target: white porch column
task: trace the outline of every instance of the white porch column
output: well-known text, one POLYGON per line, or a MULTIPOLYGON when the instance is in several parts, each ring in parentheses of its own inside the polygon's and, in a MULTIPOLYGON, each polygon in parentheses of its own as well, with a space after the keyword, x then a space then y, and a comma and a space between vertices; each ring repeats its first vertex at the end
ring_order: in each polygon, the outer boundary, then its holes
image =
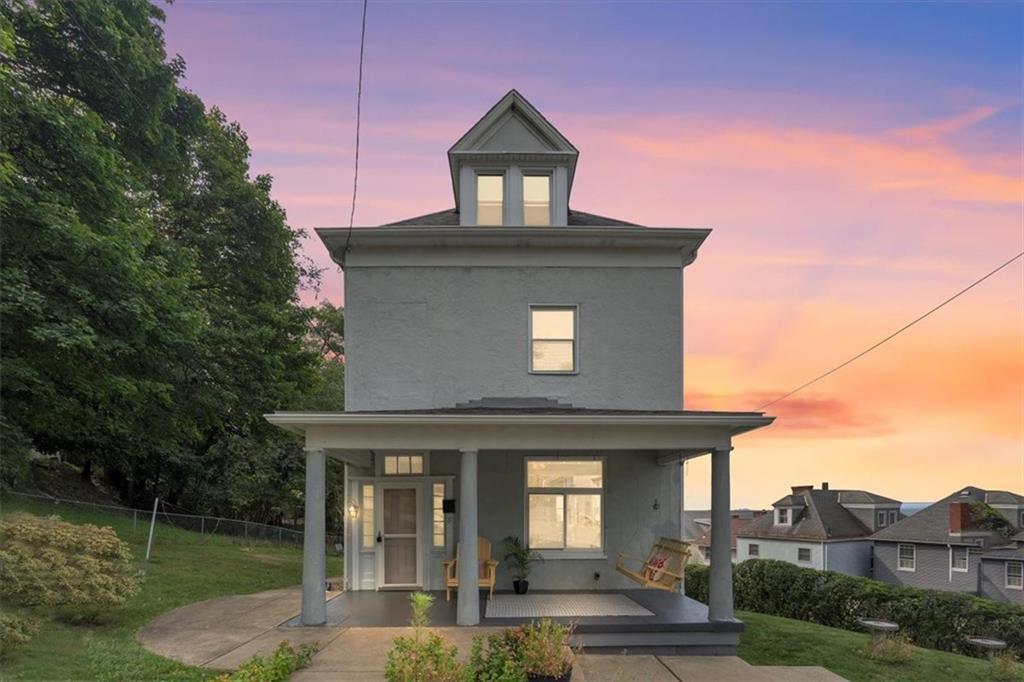
POLYGON ((711 536, 709 590, 709 621, 726 621, 734 619, 732 584, 730 501, 730 455, 732 447, 718 448, 712 451, 711 484, 711 536))
POLYGON ((325 566, 326 555, 325 540, 325 521, 326 457, 324 449, 306 449, 306 468, 302 599, 301 624, 314 626, 326 623, 325 566))
POLYGON ((479 604, 477 540, 478 531, 477 468, 478 451, 474 449, 461 449, 460 494, 458 503, 459 533, 458 589, 457 594, 457 624, 461 626, 473 626, 479 623, 479 604))

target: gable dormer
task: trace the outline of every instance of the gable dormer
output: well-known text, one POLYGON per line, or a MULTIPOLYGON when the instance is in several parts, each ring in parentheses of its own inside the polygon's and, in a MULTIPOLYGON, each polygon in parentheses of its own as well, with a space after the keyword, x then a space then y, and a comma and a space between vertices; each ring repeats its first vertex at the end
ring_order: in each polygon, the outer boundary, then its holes
POLYGON ((510 226, 565 227, 568 219, 568 202, 579 151, 517 91, 512 89, 451 147, 448 154, 456 206, 462 226, 510 226))

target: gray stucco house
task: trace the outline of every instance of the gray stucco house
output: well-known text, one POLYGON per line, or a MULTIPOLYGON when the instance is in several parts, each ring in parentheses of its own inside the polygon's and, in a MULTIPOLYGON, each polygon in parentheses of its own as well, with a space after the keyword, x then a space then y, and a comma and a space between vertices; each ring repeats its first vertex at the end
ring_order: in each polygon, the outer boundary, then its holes
MULTIPOLYGON (((712 521, 722 528, 730 525, 729 462, 735 436, 772 423, 763 413, 690 411, 683 408, 683 279, 710 230, 675 227, 651 228, 570 208, 578 150, 518 92, 510 91, 447 151, 455 208, 375 227, 317 229, 317 233, 344 272, 346 301, 345 412, 269 414, 267 420, 304 437, 306 449, 306 533, 301 622, 310 626, 338 620, 337 609, 396 590, 443 589, 442 561, 460 552, 455 620, 459 625, 494 624, 476 586, 478 536, 489 540, 497 552, 504 536, 519 536, 545 557, 530 577, 531 590, 624 592, 637 586, 615 570, 619 552, 644 558, 658 537, 682 538, 681 462, 700 455, 712 457, 712 521), (327 458, 344 465, 347 479, 345 563, 346 595, 324 603, 323 482, 327 458)), ((733 651, 742 627, 733 615, 728 534, 711 547, 710 603, 706 608, 678 594, 632 590, 630 599, 643 602, 660 622, 626 618, 578 623, 577 632, 588 646, 668 646, 716 653, 733 651)), ((496 599, 511 587, 511 577, 500 567, 496 599)), ((444 617, 443 593, 434 622, 444 617)))
POLYGON ((833 571, 856 576, 871 576, 872 534, 879 529, 898 523, 902 517, 899 501, 869 491, 831 489, 826 481, 819 490, 809 485, 792 487, 790 494, 776 501, 771 512, 754 520, 739 531, 737 541, 737 560, 770 559, 785 561, 802 567, 833 571))
POLYGON ((1024 604, 1024 495, 1008 491, 990 490, 967 486, 874 535, 874 578, 883 581, 930 589, 967 592, 1002 601, 1024 604), (995 523, 980 521, 983 516, 996 517, 995 523))

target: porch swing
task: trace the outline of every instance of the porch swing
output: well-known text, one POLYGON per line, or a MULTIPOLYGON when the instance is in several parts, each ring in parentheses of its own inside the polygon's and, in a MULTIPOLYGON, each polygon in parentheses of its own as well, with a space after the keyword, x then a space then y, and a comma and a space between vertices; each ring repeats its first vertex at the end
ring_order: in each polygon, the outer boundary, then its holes
POLYGON ((616 570, 643 587, 673 592, 677 591, 682 580, 685 567, 690 557, 689 544, 680 540, 662 537, 655 543, 644 561, 619 552, 616 570), (626 565, 626 561, 641 562, 639 570, 630 569, 626 565))

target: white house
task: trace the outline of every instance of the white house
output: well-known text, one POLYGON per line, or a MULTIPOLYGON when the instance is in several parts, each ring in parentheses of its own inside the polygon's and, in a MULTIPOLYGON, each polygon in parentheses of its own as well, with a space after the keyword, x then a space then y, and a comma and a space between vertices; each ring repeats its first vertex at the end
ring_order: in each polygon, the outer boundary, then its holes
MULTIPOLYGON (((714 653, 734 650, 741 626, 733 617, 729 533, 714 536, 708 608, 671 593, 647 594, 615 569, 619 552, 643 558, 658 537, 681 538, 681 461, 690 457, 712 456, 712 523, 717 527, 730 527, 729 466, 734 437, 772 423, 763 413, 687 411, 683 407, 683 276, 710 230, 672 227, 654 229, 570 209, 578 150, 516 91, 510 91, 447 152, 456 208, 376 227, 317 229, 317 233, 344 271, 346 299, 346 412, 270 414, 268 421, 305 437, 307 475, 302 624, 331 622, 333 610, 387 597, 388 590, 443 589, 442 562, 462 546, 455 621, 462 626, 492 621, 476 587, 478 535, 498 548, 504 536, 520 536, 545 557, 530 576, 531 590, 625 592, 661 619, 661 634, 649 618, 578 622, 577 630, 590 646, 688 646, 714 653), (348 484, 345 571, 348 593, 326 605, 324 590, 324 476, 327 457, 345 464, 348 484)), ((512 579, 500 569, 497 592, 508 591, 512 579)))

